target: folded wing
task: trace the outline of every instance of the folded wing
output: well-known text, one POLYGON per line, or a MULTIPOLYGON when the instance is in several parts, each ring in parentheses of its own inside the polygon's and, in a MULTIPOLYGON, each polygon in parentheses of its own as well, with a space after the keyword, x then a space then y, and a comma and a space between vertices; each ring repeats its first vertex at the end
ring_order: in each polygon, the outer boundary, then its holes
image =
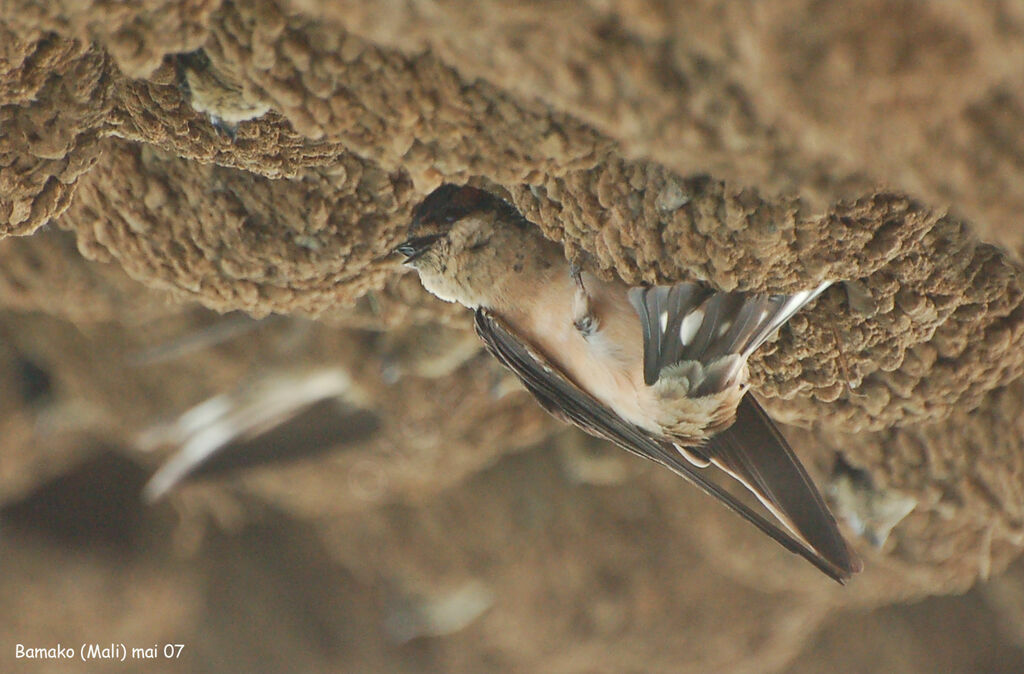
MULTIPOLYGON (((476 330, 494 356, 517 375, 526 387, 549 413, 594 435, 608 440, 632 453, 663 465, 714 497, 790 551, 805 558, 830 577, 841 583, 860 568, 846 548, 827 509, 799 464, 795 464, 811 493, 810 508, 820 508, 821 512, 808 519, 811 525, 804 524, 805 515, 789 516, 783 521, 789 529, 791 519, 802 523, 797 536, 776 525, 727 491, 702 475, 698 468, 683 458, 671 443, 655 437, 622 419, 572 382, 543 354, 526 342, 498 317, 483 309, 476 311, 476 330), (817 527, 828 529, 828 521, 833 532, 818 536, 817 527), (819 540, 825 543, 820 551, 815 546, 819 540)), ((757 471, 743 469, 743 453, 733 448, 731 440, 714 453, 715 460, 729 466, 740 465, 740 470, 731 469, 733 473, 754 476, 757 471)), ((787 509, 803 509, 774 494, 767 502, 780 503, 787 509)), ((775 435, 768 438, 781 438, 768 418, 763 417, 775 435)), ((746 442, 745 438, 736 436, 735 441, 746 442)), ((750 476, 752 483, 757 483, 759 478, 750 476)), ((778 483, 769 479, 773 487, 778 483)))
POLYGON ((714 437, 700 450, 710 461, 746 486, 776 518, 786 526, 796 537, 835 567, 849 574, 860 570, 860 561, 853 556, 839 531, 834 518, 811 479, 776 426, 753 397, 747 394, 740 403, 734 424, 714 437))

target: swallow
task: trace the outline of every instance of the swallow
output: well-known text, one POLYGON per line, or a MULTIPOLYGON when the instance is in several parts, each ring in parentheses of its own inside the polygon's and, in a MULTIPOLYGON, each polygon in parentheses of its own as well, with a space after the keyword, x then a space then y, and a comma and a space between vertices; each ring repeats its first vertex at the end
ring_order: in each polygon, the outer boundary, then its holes
POLYGON ((175 62, 179 89, 184 93, 192 108, 208 117, 213 127, 233 141, 236 137, 238 125, 242 122, 258 118, 270 111, 270 106, 266 101, 252 97, 242 87, 236 74, 225 68, 217 68, 203 49, 178 55, 175 62))
POLYGON ((835 464, 827 489, 835 508, 835 512, 845 521, 849 528, 876 548, 882 549, 894 528, 917 508, 919 501, 911 495, 892 488, 877 485, 868 472, 856 468, 839 459, 835 464))
POLYGON ((674 471, 707 493, 841 584, 863 566, 848 547, 820 493, 778 429, 749 391, 748 358, 799 310, 825 290, 830 283, 790 295, 718 291, 698 282, 636 287, 598 277, 568 262, 560 245, 549 240, 508 202, 475 187, 443 184, 413 209, 410 238, 395 249, 417 273, 424 288, 442 300, 459 303, 475 312, 475 329, 489 351, 518 377, 546 411, 560 419, 674 471), (740 500, 707 475, 710 466, 722 470, 755 495, 775 521, 740 500))

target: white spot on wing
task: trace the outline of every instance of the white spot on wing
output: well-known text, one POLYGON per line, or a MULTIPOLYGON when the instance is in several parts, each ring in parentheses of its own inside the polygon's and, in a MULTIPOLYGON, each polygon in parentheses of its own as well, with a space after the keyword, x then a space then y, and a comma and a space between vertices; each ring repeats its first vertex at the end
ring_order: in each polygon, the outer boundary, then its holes
POLYGON ((663 334, 666 329, 668 321, 668 311, 662 311, 659 318, 660 320, 660 328, 663 334))
POLYGON ((680 340, 683 346, 687 346, 694 338, 699 328, 704 320, 705 315, 703 309, 696 309, 687 315, 683 320, 680 327, 680 340))

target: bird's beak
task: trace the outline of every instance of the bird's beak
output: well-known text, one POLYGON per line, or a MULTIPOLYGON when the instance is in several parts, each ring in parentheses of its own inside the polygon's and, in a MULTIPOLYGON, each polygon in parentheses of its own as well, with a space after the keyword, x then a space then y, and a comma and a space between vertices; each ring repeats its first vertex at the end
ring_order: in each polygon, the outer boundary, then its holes
POLYGON ((437 239, 441 238, 441 234, 433 234, 425 236, 411 238, 401 244, 395 248, 395 252, 399 253, 405 256, 404 263, 409 263, 420 257, 429 250, 432 245, 437 239))

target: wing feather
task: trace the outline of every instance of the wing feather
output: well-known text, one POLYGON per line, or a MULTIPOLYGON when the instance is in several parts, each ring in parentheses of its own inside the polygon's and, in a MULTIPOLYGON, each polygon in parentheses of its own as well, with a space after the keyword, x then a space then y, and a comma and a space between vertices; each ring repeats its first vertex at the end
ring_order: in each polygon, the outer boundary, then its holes
POLYGON ((714 436, 702 450, 711 461, 747 487, 792 533, 836 567, 853 572, 859 570, 859 561, 851 553, 838 529, 834 518, 811 479, 783 436, 752 395, 746 395, 738 407, 735 423, 724 431, 714 436))

